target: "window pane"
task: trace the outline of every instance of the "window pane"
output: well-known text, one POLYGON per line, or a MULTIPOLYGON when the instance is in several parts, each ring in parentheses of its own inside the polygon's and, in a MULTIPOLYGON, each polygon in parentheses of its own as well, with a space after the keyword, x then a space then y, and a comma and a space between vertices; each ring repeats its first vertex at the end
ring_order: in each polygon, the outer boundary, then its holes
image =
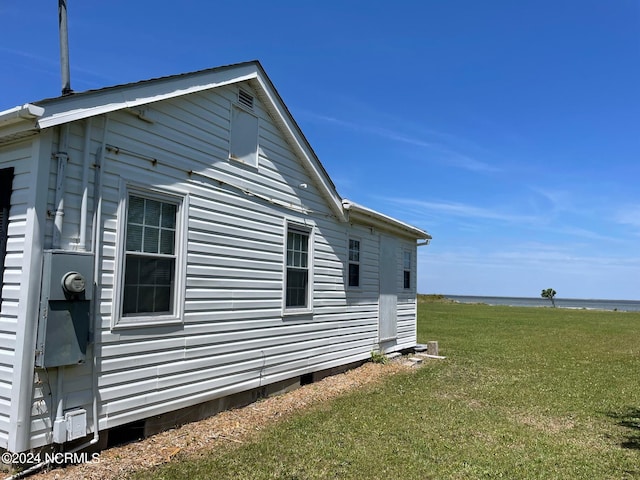
POLYGON ((129 286, 125 285, 124 291, 123 310, 124 315, 137 312, 137 286, 129 286))
POLYGON ((411 252, 404 252, 404 268, 405 270, 409 270, 411 267, 411 252))
POLYGON ((127 228, 126 251, 142 251, 143 229, 142 225, 138 225, 128 224, 127 228))
POLYGON ((156 285, 160 285, 167 286, 171 285, 173 276, 173 260, 158 259, 160 260, 155 260, 155 268, 153 272, 149 283, 156 285))
POLYGON ((358 287, 359 285, 359 266, 360 265, 351 263, 349 266, 348 281, 348 285, 352 287, 358 287))
POLYGON ((145 226, 144 230, 144 234, 143 251, 147 253, 159 253, 159 236, 160 232, 159 228, 149 227, 145 226))
POLYGON ((146 312, 155 312, 154 305, 154 300, 155 288, 152 286, 139 286, 138 303, 138 308, 137 313, 146 312))
POLYGON ((305 270, 287 269, 286 307, 306 307, 307 303, 307 280, 308 272, 305 270))
POLYGON ((177 209, 176 205, 164 203, 162 206, 162 227, 164 228, 175 229, 176 223, 176 213, 177 209))
POLYGON ((139 284, 139 260, 134 257, 129 256, 126 258, 125 275, 125 284, 139 284))
POLYGON ((411 275, 410 271, 404 271, 404 288, 407 289, 411 288, 411 282, 410 277, 411 279, 411 275))
POLYGON ((171 308, 173 296, 173 286, 175 275, 175 259, 160 259, 128 255, 126 259, 123 307, 123 314, 169 312, 171 308))
POLYGON ((145 200, 142 198, 134 196, 129 197, 128 216, 128 222, 133 223, 142 224, 144 216, 144 204, 145 200))
POLYGON ((155 296, 154 298, 155 302, 154 311, 159 312, 169 312, 171 309, 171 287, 155 287, 155 296))
POLYGON ((144 220, 145 225, 160 226, 160 217, 161 205, 159 201, 147 199, 146 200, 144 220))
POLYGON ((174 254, 175 244, 175 232, 172 230, 161 230, 160 249, 159 253, 164 254, 170 254, 170 255, 174 254))
POLYGON ((359 262, 360 245, 360 241, 350 239, 349 242, 349 261, 359 262))
POLYGON ((138 260, 140 268, 138 283, 142 285, 152 283, 150 280, 154 273, 156 265, 156 260, 153 258, 139 257, 138 260))

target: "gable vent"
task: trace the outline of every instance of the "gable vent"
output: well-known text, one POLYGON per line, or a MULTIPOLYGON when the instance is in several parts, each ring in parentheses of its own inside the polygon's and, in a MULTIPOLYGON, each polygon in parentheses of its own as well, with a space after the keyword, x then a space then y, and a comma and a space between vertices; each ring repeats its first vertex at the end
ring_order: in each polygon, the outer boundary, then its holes
POLYGON ((252 95, 241 89, 238 92, 238 102, 242 105, 251 109, 253 109, 254 105, 254 98, 252 95))

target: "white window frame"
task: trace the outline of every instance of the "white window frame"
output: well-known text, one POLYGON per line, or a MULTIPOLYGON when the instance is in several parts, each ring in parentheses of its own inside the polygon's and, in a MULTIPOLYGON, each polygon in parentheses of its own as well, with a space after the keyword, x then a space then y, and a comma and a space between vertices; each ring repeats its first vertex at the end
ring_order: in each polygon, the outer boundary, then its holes
POLYGON ((189 195, 180 194, 164 189, 154 188, 121 182, 120 199, 118 210, 118 226, 114 274, 114 293, 112 313, 112 328, 138 328, 150 326, 164 326, 172 324, 182 324, 184 317, 185 289, 186 281, 187 235, 187 218, 189 206, 189 195), (168 313, 147 313, 128 315, 123 315, 123 309, 125 278, 126 238, 128 207, 130 195, 176 205, 175 248, 175 258, 172 311, 168 313))
POLYGON ((353 290, 357 290, 362 288, 362 271, 361 267, 362 263, 361 259, 362 257, 362 248, 363 242, 360 237, 354 236, 349 235, 347 242, 347 259, 346 278, 346 282, 347 288, 353 290), (358 264, 358 285, 356 286, 350 285, 350 268, 351 264, 358 264), (351 261, 351 242, 355 241, 359 243, 358 252, 358 261, 351 261))
POLYGON ((307 314, 313 312, 314 286, 314 229, 312 225, 308 225, 301 221, 286 220, 284 228, 283 249, 283 279, 282 304, 283 316, 307 314), (302 307, 287 307, 287 293, 288 257, 288 235, 290 231, 307 235, 307 279, 306 306, 302 307))

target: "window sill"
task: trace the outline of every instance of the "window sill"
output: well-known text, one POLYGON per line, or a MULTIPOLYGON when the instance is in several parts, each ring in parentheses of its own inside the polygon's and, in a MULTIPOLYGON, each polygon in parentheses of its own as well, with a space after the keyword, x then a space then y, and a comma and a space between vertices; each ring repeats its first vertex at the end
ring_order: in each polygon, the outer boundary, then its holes
POLYGON ((122 330, 142 328, 155 327, 178 326, 183 324, 183 320, 172 315, 170 316, 151 316, 129 317, 121 317, 117 320, 111 330, 122 330))
POLYGON ((290 309, 285 309, 283 312, 283 317, 290 317, 297 316, 308 315, 313 313, 313 310, 309 308, 288 308, 290 309))

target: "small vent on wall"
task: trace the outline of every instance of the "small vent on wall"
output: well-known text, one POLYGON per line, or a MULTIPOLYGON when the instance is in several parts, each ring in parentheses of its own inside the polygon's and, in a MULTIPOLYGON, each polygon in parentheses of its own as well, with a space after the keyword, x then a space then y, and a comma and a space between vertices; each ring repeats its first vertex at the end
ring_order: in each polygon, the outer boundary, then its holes
POLYGON ((252 95, 241 89, 238 92, 238 102, 242 105, 251 109, 253 109, 254 105, 254 98, 252 95))

